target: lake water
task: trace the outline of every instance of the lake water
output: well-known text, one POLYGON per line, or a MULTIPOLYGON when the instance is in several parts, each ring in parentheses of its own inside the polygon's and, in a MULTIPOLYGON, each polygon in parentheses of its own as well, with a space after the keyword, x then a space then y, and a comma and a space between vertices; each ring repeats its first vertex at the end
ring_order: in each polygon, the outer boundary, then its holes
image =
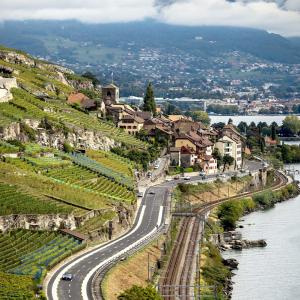
POLYGON ((284 120, 286 116, 284 115, 265 115, 245 116, 222 116, 210 115, 211 123, 212 124, 220 122, 227 124, 230 117, 233 121, 233 125, 237 125, 242 121, 247 122, 245 123, 249 124, 254 121, 257 125, 258 122, 265 122, 269 125, 273 122, 275 121, 278 125, 282 125, 282 121, 284 120))
MULTIPOLYGON (((233 287, 233 300, 292 300, 300 299, 300 195, 296 198, 276 205, 276 207, 266 211, 256 212, 244 217, 241 223, 245 228, 239 229, 242 233, 244 239, 256 240, 264 238, 267 242, 267 247, 263 248, 258 248, 246 249, 242 251, 227 251, 223 253, 224 258, 228 258, 232 257, 238 260, 239 266, 233 279, 235 283, 233 287)), ((290 167, 300 170, 300 164, 290 167)), ((296 179, 300 179, 298 174, 296 179)))

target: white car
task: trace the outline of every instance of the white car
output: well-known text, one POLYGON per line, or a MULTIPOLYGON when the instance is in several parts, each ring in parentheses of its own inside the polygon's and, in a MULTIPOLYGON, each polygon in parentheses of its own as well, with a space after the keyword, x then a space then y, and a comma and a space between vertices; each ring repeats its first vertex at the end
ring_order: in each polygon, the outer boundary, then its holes
POLYGON ((183 179, 186 180, 190 180, 192 178, 188 176, 184 176, 183 179))

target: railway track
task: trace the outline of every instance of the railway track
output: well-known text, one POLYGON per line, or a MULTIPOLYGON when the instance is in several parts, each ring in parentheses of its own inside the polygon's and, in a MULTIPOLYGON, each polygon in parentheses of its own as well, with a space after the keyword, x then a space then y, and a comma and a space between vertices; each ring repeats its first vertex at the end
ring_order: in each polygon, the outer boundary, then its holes
POLYGON ((162 296, 166 300, 188 300, 195 299, 194 292, 194 283, 196 264, 196 259, 201 230, 201 220, 198 216, 207 214, 211 210, 218 205, 227 201, 238 199, 258 193, 264 190, 269 190, 276 191, 288 183, 286 176, 276 170, 275 172, 276 179, 271 187, 254 192, 252 191, 239 194, 239 195, 217 200, 206 204, 201 207, 194 210, 195 216, 183 219, 181 222, 181 226, 172 252, 166 269, 160 281, 159 290, 162 296))

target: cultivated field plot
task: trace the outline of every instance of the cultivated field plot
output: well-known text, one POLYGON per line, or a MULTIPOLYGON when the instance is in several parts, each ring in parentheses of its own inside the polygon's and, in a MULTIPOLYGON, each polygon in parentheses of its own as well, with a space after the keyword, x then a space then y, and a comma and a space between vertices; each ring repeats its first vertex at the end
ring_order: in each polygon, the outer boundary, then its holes
POLYGON ((3 300, 15 300, 19 299, 26 300, 31 300, 36 299, 35 294, 33 288, 34 288, 34 284, 32 279, 31 276, 19 275, 15 275, 2 272, 0 272, 0 299, 3 300))
POLYGON ((0 182, 0 215, 21 214, 47 214, 68 213, 72 210, 66 206, 61 206, 54 202, 42 200, 20 191, 19 192, 16 186, 3 183, 0 182))
POLYGON ((80 189, 96 193, 106 199, 114 202, 119 201, 131 203, 131 202, 135 201, 135 196, 134 192, 128 189, 122 185, 107 178, 91 171, 85 168, 77 166, 72 166, 64 168, 51 170, 43 174, 62 183, 71 185, 80 189))
POLYGON ((4 234, 0 234, 0 271, 21 275, 29 275, 36 279, 40 279, 45 270, 67 254, 70 255, 72 251, 78 250, 77 248, 82 247, 81 242, 69 236, 55 232, 37 231, 33 231, 20 229, 4 234))
POLYGON ((115 171, 125 175, 129 177, 133 177, 133 171, 134 167, 132 162, 128 159, 122 157, 110 152, 103 151, 87 150, 87 156, 98 162, 103 165, 115 171))

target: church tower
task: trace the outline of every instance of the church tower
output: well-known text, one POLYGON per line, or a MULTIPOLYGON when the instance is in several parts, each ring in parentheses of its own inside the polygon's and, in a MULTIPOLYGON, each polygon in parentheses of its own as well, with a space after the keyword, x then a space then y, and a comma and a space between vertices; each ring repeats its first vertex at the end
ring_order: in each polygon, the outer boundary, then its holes
POLYGON ((102 98, 105 105, 105 106, 109 106, 113 104, 117 104, 119 101, 119 88, 114 84, 112 83, 108 85, 103 87, 102 88, 102 98))

